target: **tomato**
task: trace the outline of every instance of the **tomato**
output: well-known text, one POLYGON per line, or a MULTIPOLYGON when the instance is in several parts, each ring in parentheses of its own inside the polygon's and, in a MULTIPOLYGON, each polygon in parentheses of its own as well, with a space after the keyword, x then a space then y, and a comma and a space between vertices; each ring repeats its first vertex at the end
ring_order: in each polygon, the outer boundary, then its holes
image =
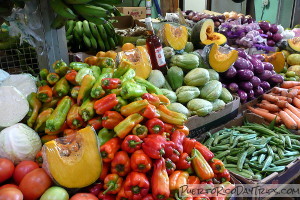
POLYGON ((19 189, 15 188, 5 188, 0 190, 0 200, 23 200, 23 195, 21 191, 19 189))
POLYGON ((0 190, 6 188, 15 188, 19 189, 19 187, 17 185, 13 184, 6 184, 2 186, 1 185, 0 190))
POLYGON ((4 158, 0 158, 0 183, 4 182, 5 181, 11 177, 14 171, 14 166, 13 162, 8 159, 4 158))
POLYGON ((40 200, 69 200, 69 196, 68 192, 64 189, 60 187, 56 186, 54 186, 49 188, 45 191, 45 193, 41 196, 40 200))
POLYGON ((48 176, 44 169, 40 168, 39 168, 32 170, 32 171, 25 175, 20 184, 19 187, 23 194, 25 200, 27 199, 34 200, 39 198, 52 184, 51 178, 48 176))
POLYGON ((39 168, 38 164, 36 162, 32 161, 23 161, 21 162, 17 165, 13 174, 13 177, 16 183, 19 184, 20 184, 21 181, 26 174, 37 168, 39 168))
POLYGON ((98 200, 98 199, 95 195, 88 193, 79 193, 75 194, 74 196, 72 196, 70 200, 98 200))

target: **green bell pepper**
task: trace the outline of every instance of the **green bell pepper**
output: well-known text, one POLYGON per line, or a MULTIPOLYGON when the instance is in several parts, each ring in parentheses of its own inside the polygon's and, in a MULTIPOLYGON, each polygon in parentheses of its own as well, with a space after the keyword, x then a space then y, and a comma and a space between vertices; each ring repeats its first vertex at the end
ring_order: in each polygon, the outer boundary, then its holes
POLYGON ((93 73, 92 69, 88 68, 83 68, 79 70, 75 78, 75 80, 80 86, 82 81, 82 80, 84 76, 88 74, 93 75, 93 73))
POLYGON ((70 64, 70 68, 73 69, 78 72, 80 70, 84 68, 89 68, 89 65, 87 63, 79 62, 71 62, 70 64))
POLYGON ((140 97, 145 93, 147 93, 146 87, 144 86, 142 86, 136 83, 136 82, 132 80, 130 81, 126 81, 123 83, 122 84, 122 89, 121 94, 122 98, 127 99, 133 98, 140 97))
POLYGON ((130 70, 129 68, 123 76, 121 76, 120 80, 123 82, 130 80, 131 80, 135 77, 136 73, 135 73, 134 69, 130 68, 130 70))
POLYGON ((101 70, 100 67, 94 65, 90 67, 93 73, 93 75, 95 78, 97 80, 101 74, 101 70))
POLYGON ((104 145, 105 143, 114 137, 115 133, 113 131, 109 130, 106 128, 102 128, 98 133, 98 137, 100 141, 100 146, 104 145))
POLYGON ((128 104, 127 100, 123 99, 123 98, 118 96, 117 98, 118 102, 118 103, 114 108, 114 110, 118 111, 119 113, 121 108, 121 107, 127 105, 128 104))
POLYGON ((160 89, 148 81, 140 77, 136 76, 135 75, 134 79, 137 83, 147 88, 145 89, 150 93, 154 93, 158 95, 161 94, 163 94, 160 89))
POLYGON ((60 76, 61 76, 61 77, 65 75, 70 68, 68 66, 65 62, 61 60, 57 60, 57 61, 52 64, 54 65, 52 65, 55 72, 56 73, 60 76))

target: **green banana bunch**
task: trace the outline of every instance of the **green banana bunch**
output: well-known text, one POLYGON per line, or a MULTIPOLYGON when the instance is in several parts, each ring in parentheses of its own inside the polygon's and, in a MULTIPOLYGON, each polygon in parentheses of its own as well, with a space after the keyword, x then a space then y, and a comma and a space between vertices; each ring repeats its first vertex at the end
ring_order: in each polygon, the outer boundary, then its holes
POLYGON ((68 20, 65 27, 66 31, 66 37, 68 42, 68 46, 75 50, 83 50, 98 51, 102 50, 103 51, 114 50, 118 42, 113 25, 109 21, 105 21, 103 24, 99 25, 91 21, 86 20, 80 21, 75 22, 74 20, 68 20))

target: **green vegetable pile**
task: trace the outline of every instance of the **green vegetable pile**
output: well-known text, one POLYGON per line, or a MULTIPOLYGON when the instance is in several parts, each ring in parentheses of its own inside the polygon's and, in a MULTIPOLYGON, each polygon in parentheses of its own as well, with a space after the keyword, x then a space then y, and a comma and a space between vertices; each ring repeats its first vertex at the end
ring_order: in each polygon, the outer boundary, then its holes
POLYGON ((260 124, 245 122, 243 126, 232 127, 231 129, 226 128, 219 131, 209 137, 204 143, 215 155, 215 157, 221 159, 225 164, 226 168, 230 171, 246 178, 260 180, 274 172, 280 172, 284 170, 287 164, 291 163, 294 160, 300 155, 300 135, 294 135, 284 126, 274 127, 274 122, 268 126, 260 124))

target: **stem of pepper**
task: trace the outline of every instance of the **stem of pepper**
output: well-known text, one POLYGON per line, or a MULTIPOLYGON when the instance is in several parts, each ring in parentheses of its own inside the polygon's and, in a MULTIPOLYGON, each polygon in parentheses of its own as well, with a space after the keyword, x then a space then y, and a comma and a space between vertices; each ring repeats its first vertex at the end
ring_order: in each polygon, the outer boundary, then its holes
POLYGON ((165 153, 164 149, 160 149, 159 151, 160 155, 164 155, 165 153))
POLYGON ((193 160, 196 156, 195 155, 191 157, 187 157, 186 160, 187 161, 189 162, 193 160))
POLYGON ((152 130, 156 133, 160 132, 161 130, 161 126, 157 125, 156 125, 152 127, 152 130))
POLYGON ((134 148, 139 144, 143 143, 143 141, 137 142, 133 140, 129 140, 128 142, 128 146, 131 148, 134 148))
POLYGON ((101 153, 101 157, 104 158, 106 158, 108 154, 106 153, 108 152, 102 151, 101 153))
POLYGON ((134 194, 139 194, 140 192, 140 187, 138 186, 133 186, 131 189, 134 194))
POLYGON ((137 135, 141 135, 142 134, 146 131, 146 127, 145 126, 142 126, 138 127, 136 131, 137 133, 137 135))
POLYGON ((75 119, 74 119, 72 123, 74 126, 78 127, 80 123, 79 120, 75 119))
POLYGON ((116 184, 112 181, 111 181, 107 184, 109 184, 108 188, 102 193, 105 194, 110 191, 114 189, 115 185, 116 184))
POLYGON ((181 198, 179 198, 177 191, 175 194, 175 199, 177 200, 181 200, 181 198))
POLYGON ((163 195, 157 195, 157 199, 165 199, 165 196, 163 195))
POLYGON ((145 169, 145 165, 143 164, 139 164, 138 167, 138 169, 142 170, 145 169))
POLYGON ((125 167, 123 164, 117 164, 116 166, 116 170, 119 172, 123 172, 125 167))

